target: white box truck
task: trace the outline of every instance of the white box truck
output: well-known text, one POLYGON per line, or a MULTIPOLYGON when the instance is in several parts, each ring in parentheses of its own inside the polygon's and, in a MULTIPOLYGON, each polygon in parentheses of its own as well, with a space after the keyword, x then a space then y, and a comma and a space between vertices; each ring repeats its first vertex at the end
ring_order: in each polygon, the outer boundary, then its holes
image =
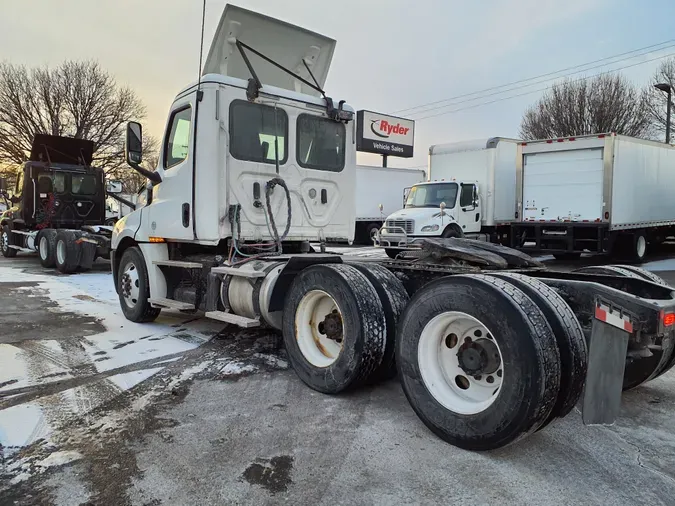
POLYGON ((640 262, 646 255, 649 244, 657 244, 674 233, 675 217, 675 200, 672 193, 675 188, 675 148, 661 143, 613 134, 589 135, 520 143, 518 162, 518 202, 521 219, 513 225, 511 245, 530 252, 554 254, 558 258, 575 258, 583 252, 606 253, 640 262))
POLYGON ((355 241, 361 244, 368 244, 372 246, 375 233, 382 227, 385 217, 393 211, 400 209, 405 203, 406 190, 410 189, 413 185, 426 179, 426 172, 422 170, 357 165, 356 170, 356 218, 355 241))
POLYGON ((516 216, 516 161, 520 140, 500 137, 436 145, 429 147, 429 181, 413 186, 406 200, 404 208, 388 216, 378 236, 379 244, 385 248, 390 256, 395 256, 401 248, 417 239, 427 237, 462 237, 479 238, 493 242, 507 243, 511 224, 516 216))

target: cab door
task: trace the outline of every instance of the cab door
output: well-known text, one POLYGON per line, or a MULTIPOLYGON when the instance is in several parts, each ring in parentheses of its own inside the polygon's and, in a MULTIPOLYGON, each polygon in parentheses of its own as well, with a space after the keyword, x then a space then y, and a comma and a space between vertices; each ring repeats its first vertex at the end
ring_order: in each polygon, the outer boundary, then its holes
POLYGON ((158 170, 162 177, 162 181, 154 187, 152 203, 147 207, 150 235, 169 239, 190 240, 194 239, 193 225, 192 220, 194 203, 192 199, 194 150, 194 93, 174 102, 169 118, 160 156, 158 170))
POLYGON ((481 228, 481 221, 482 217, 480 201, 478 194, 478 186, 474 183, 461 183, 460 188, 459 205, 456 214, 456 218, 464 233, 472 233, 479 232, 481 228))

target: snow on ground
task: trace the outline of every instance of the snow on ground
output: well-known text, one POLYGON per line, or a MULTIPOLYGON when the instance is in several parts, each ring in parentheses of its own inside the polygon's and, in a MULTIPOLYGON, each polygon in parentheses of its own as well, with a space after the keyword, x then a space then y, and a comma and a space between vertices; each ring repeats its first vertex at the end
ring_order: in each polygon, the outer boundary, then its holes
POLYGON ((82 416, 124 391, 132 388, 161 370, 171 361, 206 342, 224 327, 222 323, 179 313, 164 313, 154 324, 136 324, 126 320, 121 311, 110 273, 92 273, 67 276, 42 275, 26 273, 14 268, 0 267, 0 281, 26 283, 26 296, 31 294, 30 282, 38 282, 40 290, 59 306, 44 311, 59 312, 70 312, 97 318, 107 330, 94 335, 55 340, 48 335, 40 336, 18 343, 0 344, 0 404, 11 399, 8 395, 20 388, 24 389, 80 377, 87 377, 126 367, 140 362, 151 361, 148 366, 107 376, 77 387, 0 410, 0 444, 7 455, 40 439, 49 440, 53 430, 68 418, 82 416), (167 358, 159 364, 152 359, 167 358))

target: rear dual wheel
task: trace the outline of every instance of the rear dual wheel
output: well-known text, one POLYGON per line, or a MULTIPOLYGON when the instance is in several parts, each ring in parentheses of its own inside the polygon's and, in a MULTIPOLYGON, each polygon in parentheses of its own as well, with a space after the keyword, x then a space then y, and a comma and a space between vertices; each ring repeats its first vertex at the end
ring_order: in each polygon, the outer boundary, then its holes
POLYGON ((365 384, 380 367, 384 359, 387 342, 387 323, 383 306, 377 291, 367 277, 355 267, 343 264, 309 266, 298 274, 291 285, 285 301, 283 321, 283 336, 290 363, 300 379, 312 388, 323 393, 334 394, 365 384))
MULTIPOLYGON (((416 294, 408 305, 400 322, 396 346, 396 357, 399 374, 406 397, 421 420, 436 434, 448 443, 469 450, 489 450, 505 446, 538 429, 560 410, 561 358, 555 334, 539 306, 511 281, 484 275, 463 275, 443 278, 428 284, 416 294)), ((564 397, 567 403, 575 395, 569 393, 564 397)))
POLYGON ((53 229, 44 229, 37 234, 36 240, 36 244, 41 265, 45 268, 54 268, 56 261, 55 256, 57 231, 53 229))

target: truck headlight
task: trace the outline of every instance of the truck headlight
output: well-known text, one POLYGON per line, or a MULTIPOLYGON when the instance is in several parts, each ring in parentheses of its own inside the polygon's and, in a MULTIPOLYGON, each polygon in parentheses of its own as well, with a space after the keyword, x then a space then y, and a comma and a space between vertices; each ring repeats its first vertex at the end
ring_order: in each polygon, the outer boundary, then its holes
POLYGON ((437 224, 433 224, 435 225, 430 225, 422 227, 421 231, 424 232, 431 232, 438 231, 439 229, 439 225, 437 224))

